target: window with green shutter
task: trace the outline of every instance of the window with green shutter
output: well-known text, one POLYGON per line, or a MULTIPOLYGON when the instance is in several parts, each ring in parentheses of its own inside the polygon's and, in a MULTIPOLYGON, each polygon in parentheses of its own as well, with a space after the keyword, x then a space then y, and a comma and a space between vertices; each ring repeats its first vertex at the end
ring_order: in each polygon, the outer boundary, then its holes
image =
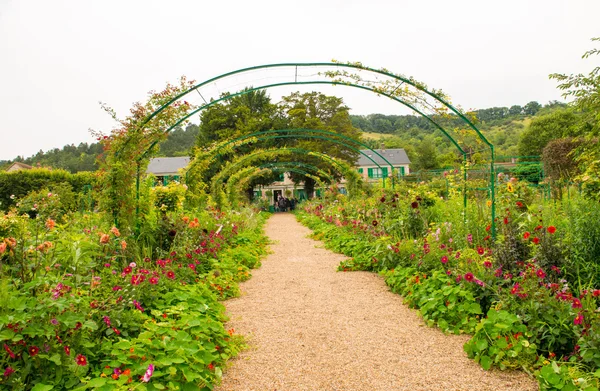
POLYGON ((402 166, 400 168, 400 175, 403 176, 405 175, 405 168, 406 167, 402 166))
POLYGON ((373 168, 368 168, 368 176, 369 178, 373 178, 373 168))
POLYGON ((383 167, 381 170, 382 174, 381 177, 386 178, 388 177, 388 169, 387 167, 383 167))
POLYGON ((361 174, 363 174, 363 168, 358 168, 358 172, 361 174))

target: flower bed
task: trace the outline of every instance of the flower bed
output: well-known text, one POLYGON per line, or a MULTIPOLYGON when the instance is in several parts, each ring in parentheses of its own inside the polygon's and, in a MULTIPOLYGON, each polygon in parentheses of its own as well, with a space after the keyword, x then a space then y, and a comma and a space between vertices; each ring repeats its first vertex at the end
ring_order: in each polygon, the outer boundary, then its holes
POLYGON ((101 390, 128 389, 144 390, 177 389, 191 390, 210 389, 220 379, 222 365, 242 347, 241 338, 225 328, 224 308, 219 301, 239 294, 238 282, 250 278, 250 269, 260 265, 260 259, 266 252, 266 237, 261 234, 266 214, 245 210, 241 212, 198 211, 193 214, 161 213, 160 222, 136 238, 104 223, 98 215, 67 216, 61 221, 39 213, 35 219, 11 212, 0 218, 0 340, 4 352, 0 357, 3 375, 0 379, 0 389, 97 389, 101 390))
POLYGON ((379 196, 352 201, 339 196, 310 203, 298 215, 299 220, 314 231, 314 237, 324 241, 327 247, 352 258, 339 265, 339 271, 364 270, 379 272, 393 291, 403 295, 406 304, 419 309, 427 325, 440 327, 444 332, 473 334, 465 348, 466 353, 485 368, 522 368, 536 375, 542 389, 596 390, 600 374, 600 352, 598 342, 600 290, 594 288, 594 281, 598 281, 597 268, 586 259, 586 249, 574 249, 573 244, 588 240, 598 229, 598 206, 584 200, 574 200, 567 205, 546 205, 524 195, 517 184, 499 195, 503 213, 498 219, 498 240, 494 243, 490 237, 490 228, 478 214, 483 206, 475 206, 463 216, 458 200, 437 201, 427 188, 397 189, 395 193, 383 192, 379 196), (581 229, 584 223, 588 224, 587 232, 581 229))

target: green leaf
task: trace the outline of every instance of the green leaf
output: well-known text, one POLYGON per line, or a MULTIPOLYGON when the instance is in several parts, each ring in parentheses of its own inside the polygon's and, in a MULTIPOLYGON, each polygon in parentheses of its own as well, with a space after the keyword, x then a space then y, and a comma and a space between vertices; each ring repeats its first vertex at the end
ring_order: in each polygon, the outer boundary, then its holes
POLYGON ((87 383, 87 387, 94 387, 94 388, 102 386, 106 383, 107 379, 105 378, 95 378, 93 379, 87 383))
POLYGON ((5 329, 0 332, 0 341, 13 339, 12 338, 16 335, 15 334, 12 330, 9 329, 5 329))
POLYGON ((488 347, 488 342, 484 339, 480 339, 476 344, 476 349, 480 352, 484 350, 488 347))
POLYGON ((57 353, 53 355, 48 359, 53 362, 57 365, 61 365, 61 358, 60 354, 57 353))
POLYGON ((160 383, 152 383, 155 388, 161 390, 165 389, 165 386, 160 383))
POLYGON ((496 323, 495 322, 494 327, 501 329, 505 329, 509 328, 509 325, 508 325, 504 323, 496 323))
POLYGON ((492 362, 491 358, 488 356, 485 355, 480 357, 480 363, 482 367, 486 370, 488 370, 491 368, 492 362))
POLYGON ((32 391, 48 391, 53 389, 55 387, 52 385, 46 385, 41 383, 37 383, 31 390, 32 391))

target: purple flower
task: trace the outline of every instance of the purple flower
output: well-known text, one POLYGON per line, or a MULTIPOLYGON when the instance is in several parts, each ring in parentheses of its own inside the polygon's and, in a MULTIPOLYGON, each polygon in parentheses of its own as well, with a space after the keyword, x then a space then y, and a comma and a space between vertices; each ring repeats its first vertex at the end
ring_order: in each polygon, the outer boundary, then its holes
POLYGON ((56 318, 54 318, 50 320, 50 323, 54 325, 58 325, 59 322, 58 322, 56 318))
POLYGON ((142 378, 142 382, 149 382, 150 378, 152 377, 154 370, 154 365, 150 363, 143 377, 142 378))

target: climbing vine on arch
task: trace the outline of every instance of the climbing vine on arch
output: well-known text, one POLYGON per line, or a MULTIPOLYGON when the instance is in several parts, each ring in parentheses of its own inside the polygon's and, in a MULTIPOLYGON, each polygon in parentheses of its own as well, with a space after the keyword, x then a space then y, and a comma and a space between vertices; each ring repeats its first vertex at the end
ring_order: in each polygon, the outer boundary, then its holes
POLYGON ((195 84, 182 76, 177 85, 169 84, 160 92, 150 91, 146 103, 135 102, 126 119, 119 119, 113 109, 103 104, 103 108, 118 124, 109 135, 98 132, 92 132, 103 146, 103 152, 99 159, 100 164, 99 177, 102 188, 100 203, 101 208, 109 212, 117 224, 123 227, 130 227, 133 222, 134 211, 136 207, 135 181, 137 172, 145 172, 151 155, 146 153, 153 143, 164 140, 167 136, 163 130, 174 124, 189 111, 193 109, 193 105, 184 100, 176 101, 169 105, 157 115, 152 116, 157 110, 195 84))

